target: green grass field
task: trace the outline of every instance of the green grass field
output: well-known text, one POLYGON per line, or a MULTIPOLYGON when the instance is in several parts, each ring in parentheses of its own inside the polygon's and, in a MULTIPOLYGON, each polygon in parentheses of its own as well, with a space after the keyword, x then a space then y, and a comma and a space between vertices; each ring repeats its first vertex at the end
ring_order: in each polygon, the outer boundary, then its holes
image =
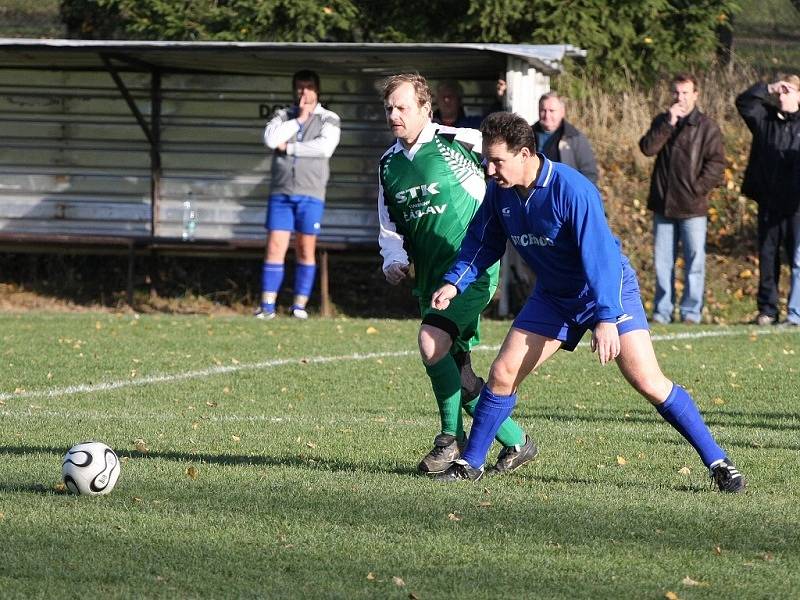
MULTIPOLYGON (((750 480, 749 493, 732 497, 712 491, 706 471, 695 454, 621 379, 615 366, 601 368, 586 347, 558 355, 523 386, 516 416, 541 445, 540 458, 514 475, 450 487, 415 475, 415 464, 428 449, 437 428, 434 401, 415 349, 416 321, 369 320, 259 321, 243 318, 86 314, 0 315, 2 382, 0 397, 0 597, 327 598, 796 598, 800 588, 799 421, 798 416, 800 331, 780 328, 656 328, 656 349, 666 372, 692 390, 713 431, 750 480), (87 439, 101 439, 116 449, 123 463, 117 488, 107 498, 74 497, 59 491, 61 457, 72 444, 87 439)), ((474 353, 475 370, 485 374, 509 323, 487 322, 483 346, 474 353)))

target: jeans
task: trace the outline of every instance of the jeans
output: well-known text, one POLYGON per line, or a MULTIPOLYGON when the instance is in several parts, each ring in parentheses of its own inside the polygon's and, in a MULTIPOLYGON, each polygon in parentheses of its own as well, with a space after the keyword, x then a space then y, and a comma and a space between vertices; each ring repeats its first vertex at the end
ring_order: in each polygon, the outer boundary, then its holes
POLYGON ((682 247, 685 266, 684 288, 680 304, 681 320, 700 323, 704 301, 705 259, 705 249, 707 225, 707 216, 682 219, 671 219, 654 212, 654 260, 656 279, 653 318, 657 322, 668 323, 672 321, 675 299, 675 263, 679 241, 682 247))
POLYGON ((778 316, 778 283, 780 278, 781 258, 781 246, 789 259, 791 270, 790 291, 788 299, 788 309, 787 320, 800 325, 800 210, 791 215, 772 214, 765 208, 759 206, 758 215, 759 279, 757 302, 759 313, 774 317, 778 316))

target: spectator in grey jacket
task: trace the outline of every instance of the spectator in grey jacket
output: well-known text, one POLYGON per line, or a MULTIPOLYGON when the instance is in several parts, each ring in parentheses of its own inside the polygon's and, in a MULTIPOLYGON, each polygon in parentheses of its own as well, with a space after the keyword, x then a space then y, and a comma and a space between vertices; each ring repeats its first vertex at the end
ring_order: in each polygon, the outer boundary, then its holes
POLYGON ((264 144, 274 152, 271 169, 271 185, 266 222, 268 233, 262 275, 262 296, 257 318, 270 319, 275 317, 275 302, 284 277, 284 262, 291 234, 295 232, 297 262, 295 271, 294 300, 291 310, 292 317, 307 319, 306 304, 313 288, 316 270, 315 259, 316 240, 322 219, 327 184, 329 177, 329 160, 340 141, 340 119, 335 113, 326 109, 319 103, 320 81, 316 71, 302 70, 294 74, 292 82, 295 98, 294 106, 277 111, 264 130, 264 144))
POLYGON ((569 165, 580 172, 593 183, 597 185, 598 175, 596 160, 589 142, 583 133, 565 120, 566 107, 564 100, 555 91, 550 91, 541 96, 539 103, 539 121, 533 125, 538 151, 551 160, 569 165))

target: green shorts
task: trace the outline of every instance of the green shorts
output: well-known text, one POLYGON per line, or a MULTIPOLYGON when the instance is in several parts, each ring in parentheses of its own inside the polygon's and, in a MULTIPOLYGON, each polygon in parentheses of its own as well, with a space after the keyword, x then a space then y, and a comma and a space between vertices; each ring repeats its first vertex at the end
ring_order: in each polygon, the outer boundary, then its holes
POLYGON ((465 292, 457 295, 451 300, 447 310, 434 310, 430 305, 431 297, 419 298, 420 310, 423 322, 439 328, 449 333, 453 339, 453 346, 452 353, 468 351, 480 342, 480 316, 491 300, 496 290, 498 279, 497 275, 498 269, 495 265, 475 282, 469 286, 465 292))

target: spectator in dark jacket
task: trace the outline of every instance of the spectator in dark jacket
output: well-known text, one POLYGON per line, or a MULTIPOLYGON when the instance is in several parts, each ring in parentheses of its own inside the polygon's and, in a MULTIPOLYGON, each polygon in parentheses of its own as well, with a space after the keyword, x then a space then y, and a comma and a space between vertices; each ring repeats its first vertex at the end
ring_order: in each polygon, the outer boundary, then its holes
POLYGON ((533 125, 538 150, 551 160, 569 165, 580 172, 593 183, 597 185, 598 175, 596 161, 590 143, 583 133, 565 120, 566 107, 564 100, 555 91, 550 91, 541 96, 539 103, 539 121, 533 125))
POLYGON ((742 188, 742 193, 758 202, 759 287, 757 297, 758 315, 755 321, 760 325, 767 325, 778 321, 778 285, 781 262, 781 245, 785 249, 791 266, 791 284, 788 302, 787 324, 800 327, 800 76, 791 75, 771 84, 757 83, 736 98, 736 107, 753 135, 749 160, 742 188), (770 96, 777 97, 777 104, 771 100, 770 96))
POLYGON ((667 111, 656 116, 649 129, 638 143, 645 156, 657 156, 651 179, 648 207, 654 214, 654 260, 656 283, 652 320, 659 323, 672 322, 675 299, 675 265, 678 242, 682 247, 685 265, 684 287, 679 309, 681 321, 693 324, 701 322, 704 301, 705 251, 707 225, 708 197, 713 188, 722 184, 725 162, 721 133, 716 123, 696 107, 699 92, 696 77, 687 73, 681 73, 673 77, 671 84, 673 103, 667 111))

